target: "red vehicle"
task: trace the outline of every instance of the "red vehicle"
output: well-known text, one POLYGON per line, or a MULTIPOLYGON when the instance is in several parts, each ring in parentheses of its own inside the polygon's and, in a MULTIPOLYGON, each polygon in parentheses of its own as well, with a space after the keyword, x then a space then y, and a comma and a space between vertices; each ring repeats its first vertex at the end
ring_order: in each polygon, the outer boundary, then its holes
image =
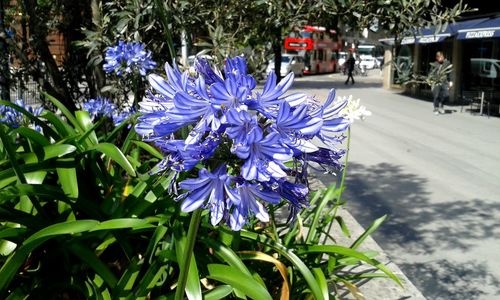
POLYGON ((311 74, 335 72, 336 66, 335 52, 340 51, 342 45, 341 41, 337 39, 336 31, 332 30, 327 31, 324 27, 312 26, 304 26, 304 28, 300 30, 291 32, 285 40, 285 48, 287 53, 295 53, 304 56, 305 64, 304 74, 311 74))

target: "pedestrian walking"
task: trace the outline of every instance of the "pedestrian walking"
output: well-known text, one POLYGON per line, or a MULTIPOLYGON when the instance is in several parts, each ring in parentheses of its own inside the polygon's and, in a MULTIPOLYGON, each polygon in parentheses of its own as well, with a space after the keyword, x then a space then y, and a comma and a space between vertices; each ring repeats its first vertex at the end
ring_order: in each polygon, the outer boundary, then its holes
POLYGON ((433 104, 434 110, 432 111, 436 114, 444 113, 443 104, 444 100, 449 97, 449 89, 452 85, 452 82, 450 76, 452 65, 444 56, 443 52, 439 51, 436 54, 436 61, 430 65, 432 65, 431 70, 429 74, 431 86, 431 88, 433 95, 433 104))
POLYGON ((345 80, 345 84, 348 84, 350 77, 353 85, 355 82, 353 76, 353 72, 355 67, 356 61, 352 53, 352 51, 349 55, 349 57, 345 62, 348 73, 348 76, 346 82, 345 80))

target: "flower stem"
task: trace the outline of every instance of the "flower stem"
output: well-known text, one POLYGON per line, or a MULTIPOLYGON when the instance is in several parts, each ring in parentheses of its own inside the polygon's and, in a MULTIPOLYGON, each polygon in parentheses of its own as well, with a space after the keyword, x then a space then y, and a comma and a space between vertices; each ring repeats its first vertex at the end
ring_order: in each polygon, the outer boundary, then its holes
MULTIPOLYGON (((340 191, 336 202, 326 215, 331 215, 333 211, 334 216, 335 215, 337 214, 338 207, 340 206, 342 193, 344 189, 346 175, 347 173, 347 169, 349 158, 350 146, 351 130, 350 125, 347 130, 346 155, 345 153, 345 164, 344 168, 342 172, 342 176, 340 186, 340 191)), ((330 222, 327 232, 330 232, 332 226, 334 222, 330 222)), ((327 236, 325 236, 324 244, 325 243, 326 243, 327 236)))
POLYGON ((350 145, 351 133, 351 129, 352 128, 348 127, 347 134, 347 143, 346 147, 345 164, 342 174, 342 178, 341 180, 339 197, 338 198, 337 203, 339 203, 341 198, 345 183, 345 178, 346 178, 348 163, 349 159, 350 145))
POLYGON ((184 299, 184 293, 187 281, 191 259, 199 225, 201 220, 202 209, 198 209, 193 212, 190 222, 187 236, 187 240, 185 250, 184 248, 183 262, 181 265, 179 277, 174 300, 180 300, 184 299))

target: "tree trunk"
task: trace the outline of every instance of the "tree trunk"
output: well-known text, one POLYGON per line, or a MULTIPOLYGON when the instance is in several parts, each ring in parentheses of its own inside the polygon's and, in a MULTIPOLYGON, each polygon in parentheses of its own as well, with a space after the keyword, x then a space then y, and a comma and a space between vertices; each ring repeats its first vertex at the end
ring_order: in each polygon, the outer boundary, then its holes
POLYGON ((8 45, 6 40, 7 39, 4 22, 5 13, 3 1, 4 0, 0 0, 0 99, 3 100, 10 101, 10 80, 9 57, 8 45))
POLYGON ((281 79, 281 67, 282 57, 281 52, 282 52, 281 31, 281 27, 277 27, 279 28, 275 28, 274 33, 273 49, 274 55, 274 68, 276 76, 278 83, 281 79))
POLYGON ((49 49, 47 41, 48 30, 45 23, 41 20, 39 15, 36 10, 36 0, 25 0, 23 1, 25 12, 29 18, 29 26, 30 36, 32 41, 31 45, 38 56, 40 62, 43 62, 45 70, 41 71, 39 65, 38 71, 33 74, 36 80, 41 84, 43 89, 62 102, 69 110, 74 111, 76 110, 76 106, 67 87, 62 75, 49 49), (45 78, 45 74, 49 76, 49 78, 45 78))
MULTIPOLYGON (((99 66, 95 67, 91 71, 95 80, 90 82, 95 82, 90 91, 90 97, 94 98, 101 94, 101 90, 106 84, 106 78, 103 70, 100 64, 99 66)), ((92 24, 102 24, 101 13, 99 7, 99 0, 91 0, 91 4, 92 24)), ((93 57, 97 55, 97 53, 93 53, 93 57)), ((87 78, 92 78, 92 76, 87 76, 87 78)))

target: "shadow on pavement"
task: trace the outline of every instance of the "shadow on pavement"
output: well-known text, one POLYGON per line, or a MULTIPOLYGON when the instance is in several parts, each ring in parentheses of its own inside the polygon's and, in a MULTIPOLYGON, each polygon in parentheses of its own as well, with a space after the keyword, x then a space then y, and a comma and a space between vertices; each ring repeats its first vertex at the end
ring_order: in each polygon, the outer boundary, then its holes
MULTIPOLYGON (((428 255, 445 250, 465 252, 475 245, 478 240, 492 239, 500 234, 500 221, 496 216, 500 215, 500 203, 493 203, 478 199, 441 203, 433 203, 429 201, 430 195, 426 190, 427 180, 414 174, 403 171, 400 166, 384 163, 372 166, 350 163, 346 183, 345 199, 347 200, 347 209, 363 227, 367 227, 378 217, 387 214, 386 222, 373 234, 374 238, 388 254, 395 253, 407 253, 411 255, 428 255)), ((404 263, 397 264, 423 294, 430 299, 474 299, 485 293, 484 288, 489 287, 500 295, 500 281, 489 272, 487 266, 474 260, 462 264, 446 259, 426 264, 416 263, 412 264, 404 263)), ((485 257, 478 257, 478 260, 484 261, 485 257)), ((320 175, 319 180, 328 180, 320 175)), ((396 262, 398 257, 392 257, 396 262)))

